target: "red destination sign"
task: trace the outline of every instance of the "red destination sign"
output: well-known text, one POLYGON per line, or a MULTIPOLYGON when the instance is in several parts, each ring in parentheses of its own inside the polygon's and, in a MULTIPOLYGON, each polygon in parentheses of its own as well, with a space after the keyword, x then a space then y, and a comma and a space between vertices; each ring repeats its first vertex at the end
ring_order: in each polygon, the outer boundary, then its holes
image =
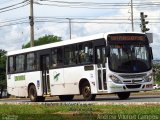
POLYGON ((114 35, 116 36, 111 36, 111 40, 118 40, 131 41, 129 40, 134 41, 139 40, 144 41, 145 39, 145 37, 143 36, 137 36, 125 35, 127 36, 121 35, 114 35))

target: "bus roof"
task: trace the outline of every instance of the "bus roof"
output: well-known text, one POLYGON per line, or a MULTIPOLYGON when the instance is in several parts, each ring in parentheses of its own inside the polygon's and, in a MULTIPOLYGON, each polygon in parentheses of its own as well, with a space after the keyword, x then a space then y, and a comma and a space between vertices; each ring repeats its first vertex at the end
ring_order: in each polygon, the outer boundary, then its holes
MULTIPOLYGON (((17 54, 25 53, 35 51, 46 49, 54 47, 62 46, 71 44, 83 42, 91 40, 102 39, 102 38, 107 39, 107 35, 110 34, 118 34, 114 32, 110 33, 102 33, 89 36, 76 38, 74 39, 64 40, 60 42, 53 43, 42 45, 29 48, 23 49, 12 51, 7 52, 7 56, 9 56, 17 54)), ((143 33, 132 32, 128 32, 128 33, 132 33, 143 34, 143 33)), ((127 32, 122 32, 125 33, 127 32)))
POLYGON ((62 46, 76 43, 83 42, 91 40, 99 39, 104 38, 104 33, 102 33, 98 34, 89 36, 76 38, 74 39, 64 40, 60 42, 58 42, 42 45, 29 48, 23 49, 12 51, 7 52, 7 56, 18 54, 30 52, 35 51, 46 49, 54 47, 62 46))

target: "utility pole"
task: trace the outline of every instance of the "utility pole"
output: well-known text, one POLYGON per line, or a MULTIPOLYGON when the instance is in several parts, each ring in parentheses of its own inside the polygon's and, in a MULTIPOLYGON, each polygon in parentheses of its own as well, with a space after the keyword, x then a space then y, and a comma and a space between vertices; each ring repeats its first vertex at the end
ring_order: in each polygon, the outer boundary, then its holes
POLYGON ((72 34, 71 27, 71 18, 65 18, 69 20, 69 28, 70 40, 72 38, 71 35, 72 34))
POLYGON ((30 0, 30 14, 29 18, 30 22, 30 47, 33 47, 34 45, 34 21, 33 8, 33 0, 30 0))
POLYGON ((132 32, 134 32, 134 26, 133 13, 133 0, 131 0, 131 20, 132 28, 132 32))

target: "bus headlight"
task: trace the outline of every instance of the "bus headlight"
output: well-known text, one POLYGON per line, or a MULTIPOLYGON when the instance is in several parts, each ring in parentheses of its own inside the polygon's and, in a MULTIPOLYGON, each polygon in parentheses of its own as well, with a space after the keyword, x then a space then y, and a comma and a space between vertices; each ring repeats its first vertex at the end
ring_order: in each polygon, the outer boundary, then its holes
POLYGON ((122 81, 117 77, 113 75, 111 75, 109 76, 114 83, 122 84, 122 81))
POLYGON ((152 74, 148 74, 150 75, 144 77, 144 82, 150 82, 152 79, 152 74))

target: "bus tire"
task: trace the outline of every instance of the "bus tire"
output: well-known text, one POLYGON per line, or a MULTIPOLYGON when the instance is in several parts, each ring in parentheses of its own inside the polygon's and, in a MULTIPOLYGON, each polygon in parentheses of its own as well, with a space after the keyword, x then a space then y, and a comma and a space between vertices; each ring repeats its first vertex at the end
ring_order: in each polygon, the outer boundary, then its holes
POLYGON ((86 82, 82 85, 81 92, 82 94, 84 99, 87 101, 90 101, 95 100, 96 95, 95 94, 91 94, 91 88, 89 83, 87 82, 86 82))
POLYGON ((61 101, 72 101, 74 97, 74 95, 60 95, 59 98, 61 101))
POLYGON ((118 96, 120 100, 124 100, 129 98, 130 94, 130 92, 121 92, 116 94, 118 95, 118 96))
POLYGON ((37 102, 38 100, 37 92, 36 89, 35 85, 31 85, 29 88, 29 97, 32 102, 37 102))

